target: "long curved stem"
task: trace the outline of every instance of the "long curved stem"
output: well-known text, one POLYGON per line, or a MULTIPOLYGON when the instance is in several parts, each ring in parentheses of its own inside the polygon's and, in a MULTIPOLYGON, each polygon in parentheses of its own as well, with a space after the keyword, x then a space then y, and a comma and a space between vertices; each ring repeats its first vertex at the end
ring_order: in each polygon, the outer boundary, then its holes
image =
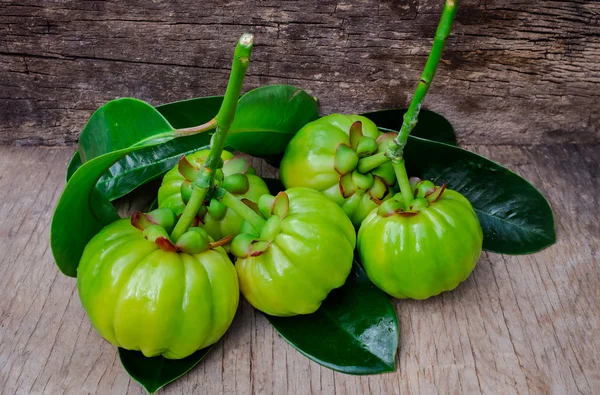
POLYGON ((223 102, 216 117, 208 123, 208 127, 216 126, 216 131, 212 138, 210 153, 198 177, 194 182, 192 194, 189 201, 171 234, 171 239, 175 243, 181 235, 187 231, 198 211, 209 189, 213 186, 215 173, 222 165, 221 156, 229 129, 234 119, 238 101, 249 62, 253 46, 253 34, 243 34, 239 40, 236 46, 229 80, 223 102))
POLYGON ((402 157, 404 148, 410 133, 416 125, 418 120, 418 115, 420 111, 422 102, 427 93, 434 76, 447 40, 451 30, 459 0, 446 0, 444 7, 436 33, 431 51, 409 107, 403 118, 403 123, 398 135, 388 148, 388 155, 394 162, 402 157))

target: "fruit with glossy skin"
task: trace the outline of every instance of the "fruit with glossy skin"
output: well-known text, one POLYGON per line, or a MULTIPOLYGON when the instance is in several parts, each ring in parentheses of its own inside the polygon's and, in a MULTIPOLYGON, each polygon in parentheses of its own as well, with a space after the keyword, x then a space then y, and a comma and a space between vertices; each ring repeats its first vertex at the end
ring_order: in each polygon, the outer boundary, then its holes
POLYGON ((238 306, 239 288, 234 266, 220 243, 212 243, 205 231, 198 228, 190 228, 175 245, 170 242, 166 230, 146 215, 118 220, 102 229, 86 246, 78 268, 77 282, 80 299, 93 325, 100 334, 113 345, 130 350, 138 350, 148 357, 161 355, 170 359, 181 359, 218 341, 231 324, 238 306))
MULTIPOLYGON (((210 152, 209 150, 202 150, 195 153, 188 155, 180 161, 179 165, 167 172, 163 179, 161 186, 158 192, 158 206, 170 208, 178 215, 182 213, 191 195, 193 182, 200 168, 206 160, 210 152)), ((223 168, 216 173, 216 181, 241 200, 246 199, 252 202, 256 203, 261 196, 270 192, 265 183, 260 177, 255 175, 255 171, 250 165, 250 158, 246 156, 235 156, 229 152, 223 151, 221 157, 224 161, 223 168)), ((211 237, 216 240, 229 236, 235 236, 239 233, 244 220, 240 216, 217 201, 213 199, 202 206, 198 214, 199 226, 205 229, 211 237)))
POLYGON ((268 219, 258 234, 243 233, 236 237, 231 246, 231 252, 237 256, 236 265, 242 293, 254 307, 270 315, 287 316, 312 313, 316 311, 330 291, 343 285, 351 269, 356 238, 355 230, 349 219, 337 205, 315 190, 304 188, 292 188, 275 196, 265 195, 259 201, 260 212, 268 219))
POLYGON ((285 187, 306 187, 320 191, 341 207, 357 228, 371 210, 377 207, 377 203, 386 198, 396 182, 393 166, 385 158, 379 166, 362 170, 358 161, 373 156, 383 150, 382 139, 385 135, 380 132, 375 124, 367 118, 356 115, 331 114, 307 124, 293 137, 286 150, 280 166, 281 179, 285 187))
POLYGON ((483 236, 479 221, 469 201, 457 192, 440 187, 435 187, 430 181, 422 181, 415 186, 415 198, 409 207, 405 209, 400 193, 383 203, 379 208, 372 211, 363 222, 358 233, 358 251, 366 272, 371 281, 388 294, 397 298, 425 299, 455 288, 471 274, 481 254, 483 236))

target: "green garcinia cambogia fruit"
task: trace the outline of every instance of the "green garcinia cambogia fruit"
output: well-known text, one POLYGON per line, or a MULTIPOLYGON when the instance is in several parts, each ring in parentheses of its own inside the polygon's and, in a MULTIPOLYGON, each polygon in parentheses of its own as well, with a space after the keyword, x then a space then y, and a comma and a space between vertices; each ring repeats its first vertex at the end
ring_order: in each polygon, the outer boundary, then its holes
MULTIPOLYGON (((182 213, 192 193, 192 185, 201 167, 205 162, 210 152, 209 150, 202 150, 183 157, 178 165, 166 173, 158 192, 158 207, 166 207, 172 209, 178 216, 182 213)), ((215 178, 218 185, 222 186, 239 199, 247 199, 255 204, 261 196, 270 192, 262 178, 255 175, 255 171, 250 164, 250 158, 246 156, 235 156, 227 151, 223 151, 221 157, 224 161, 223 168, 217 171, 215 178)), ((216 240, 229 236, 235 237, 239 232, 244 221, 242 217, 216 200, 211 199, 207 206, 203 205, 198 213, 199 226, 205 229, 212 238, 216 240)))
POLYGON ((390 195, 396 181, 395 174, 392 166, 387 159, 375 155, 385 149, 380 140, 383 135, 372 121, 362 116, 354 115, 330 114, 305 125, 290 141, 280 165, 281 180, 286 188, 297 187, 305 187, 318 190, 341 207, 357 228, 370 211, 377 207, 377 203, 390 195))
POLYGON ((397 298, 425 299, 455 288, 470 275, 480 256, 482 249, 483 233, 477 217, 469 201, 459 193, 442 187, 436 187, 432 182, 416 180, 413 183, 415 198, 408 209, 404 207, 402 196, 398 193, 370 213, 363 222, 358 233, 358 251, 366 272, 371 281, 388 294, 397 298))
POLYGON ((260 212, 267 218, 266 222, 258 232, 241 234, 233 240, 230 251, 237 256, 236 266, 242 294, 256 308, 270 315, 281 316, 288 316, 313 313, 317 310, 330 291, 343 285, 351 269, 356 239, 355 229, 349 219, 337 205, 315 190, 304 188, 292 188, 278 194, 276 198, 268 194, 261 197, 258 204, 260 212))
POLYGON ((176 218, 172 211, 169 218, 168 209, 159 209, 147 214, 136 213, 131 219, 120 219, 105 227, 87 244, 78 267, 77 282, 80 299, 95 329, 114 346, 141 351, 146 357, 161 356, 170 359, 180 359, 217 342, 230 326, 237 309, 239 298, 238 281, 234 266, 219 242, 212 242, 204 230, 192 227, 173 245, 166 231, 174 225, 176 218))

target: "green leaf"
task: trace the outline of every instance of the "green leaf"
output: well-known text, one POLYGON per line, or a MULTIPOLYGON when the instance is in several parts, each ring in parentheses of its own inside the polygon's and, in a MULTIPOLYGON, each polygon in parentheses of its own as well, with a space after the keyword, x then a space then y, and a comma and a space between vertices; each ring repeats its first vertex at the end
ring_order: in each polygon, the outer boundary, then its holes
MULTIPOLYGON (((235 119, 229 133, 228 143, 239 140, 242 145, 248 143, 248 136, 251 140, 256 139, 256 145, 265 149, 264 154, 259 156, 273 158, 277 163, 277 156, 282 154, 294 133, 306 123, 318 117, 316 101, 304 91, 290 85, 270 85, 247 92, 240 100, 235 119), (238 134, 244 134, 241 138, 231 137, 238 134), (263 144, 265 138, 269 144, 263 144), (254 133, 255 129, 262 131, 254 133)), ((137 187, 162 175, 176 165, 180 157, 209 147, 211 133, 202 133, 196 135, 174 139, 162 145, 137 151, 124 157, 112 166, 98 181, 97 189, 111 201, 127 194, 137 187)), ((166 104, 156 108, 174 128, 183 128, 196 126, 209 121, 217 114, 223 99, 222 95, 187 100, 166 104)), ((74 157, 71 162, 76 166, 77 162, 74 157)))
POLYGON ((64 181, 68 182, 71 177, 78 168, 81 167, 82 163, 81 158, 79 154, 79 151, 76 151, 73 155, 68 165, 66 173, 66 180, 64 181))
POLYGON ((317 102, 314 98, 301 89, 288 85, 270 85, 255 89, 243 95, 239 102, 235 118, 230 130, 227 141, 234 148, 250 155, 263 158, 282 155, 287 145, 296 132, 307 123, 319 118, 317 102))
POLYGON ((274 327, 291 345, 308 358, 324 366, 337 371, 350 374, 372 374, 395 371, 395 355, 398 349, 399 331, 396 313, 386 295, 372 284, 359 264, 355 262, 351 273, 345 285, 339 289, 332 291, 317 312, 309 315, 300 315, 292 317, 280 317, 266 316, 274 327))
MULTIPOLYGON (((430 110, 422 109, 419 114, 418 119, 418 123, 411 133, 411 136, 423 138, 456 146, 456 138, 454 130, 450 122, 443 116, 430 110)), ((372 120, 379 128, 390 129, 397 133, 400 129, 403 121, 403 117, 408 109, 390 109, 360 114, 372 120)))
POLYGON ((151 145, 157 145, 174 137, 172 129, 164 117, 151 106, 134 99, 122 99, 107 103, 93 114, 85 128, 87 136, 85 141, 80 146, 80 153, 84 150, 87 160, 72 175, 67 183, 55 210, 51 226, 50 239, 52 251, 58 267, 66 275, 76 277, 79 260, 85 247, 91 238, 104 226, 119 218, 116 211, 103 194, 94 187, 101 175, 118 160, 127 154, 151 145), (110 152, 103 152, 104 149, 112 149, 126 144, 131 144, 131 146, 110 152), (143 140, 137 141, 125 135, 130 134, 143 140), (98 147, 91 147, 90 144, 98 144, 98 147), (104 144, 100 143, 103 139, 108 142, 104 144), (88 134, 95 133, 93 137, 88 134))
POLYGON ((452 146, 410 136, 404 152, 409 175, 431 180, 438 185, 445 183, 451 189, 463 194, 472 204, 480 221, 484 234, 483 248, 490 251, 506 254, 525 254, 535 252, 554 244, 556 240, 552 210, 543 195, 526 180, 498 164, 477 154, 452 146))
POLYGON ((130 153, 110 167, 100 178, 96 187, 105 196, 112 201, 125 195, 142 185, 161 176, 166 172, 176 166, 182 155, 186 155, 204 149, 209 149, 210 136, 207 132, 202 134, 174 139, 168 142, 130 153))
POLYGON ((175 129, 192 127, 204 124, 214 118, 218 112, 223 101, 223 96, 210 96, 174 102, 155 107, 168 121, 175 129))
MULTIPOLYGON (((127 194, 139 186, 162 175, 176 165, 180 157, 209 147, 211 134, 207 133, 200 134, 174 139, 158 146, 140 150, 127 155, 116 163, 102 175, 96 186, 99 191, 111 201, 119 198, 127 194)), ((212 119, 217 113, 223 100, 223 96, 214 96, 180 101, 159 106, 155 109, 163 115, 172 126, 178 128, 185 128, 200 125, 212 119)), ((67 172, 67 178, 82 164, 77 151, 71 160, 67 172)))
POLYGON ((145 388, 149 393, 153 393, 187 373, 201 361, 213 347, 211 346, 204 349, 200 350, 185 358, 176 360, 167 359, 163 357, 155 357, 149 358, 144 356, 141 352, 128 350, 119 348, 119 355, 122 365, 131 377, 145 388))
POLYGON ((79 138, 79 152, 83 163, 91 159, 104 154, 139 144, 145 145, 168 140, 173 137, 173 128, 165 118, 161 115, 149 104, 135 98, 123 98, 110 101, 96 111, 88 121, 79 138))

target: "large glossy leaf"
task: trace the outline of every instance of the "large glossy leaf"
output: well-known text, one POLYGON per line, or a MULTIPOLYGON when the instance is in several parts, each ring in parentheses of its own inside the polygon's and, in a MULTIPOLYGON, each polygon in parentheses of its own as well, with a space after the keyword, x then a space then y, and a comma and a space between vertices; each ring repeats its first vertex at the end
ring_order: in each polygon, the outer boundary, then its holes
MULTIPOLYGON (((439 114, 429 110, 424 109, 419 112, 418 123, 411 133, 412 136, 423 138, 452 145, 456 145, 456 138, 454 130, 451 124, 446 118, 439 114)), ((379 128, 390 129, 397 132, 400 130, 403 121, 403 117, 407 109, 390 109, 360 114, 372 120, 379 128)))
POLYGON ((440 186, 443 182, 450 188, 461 193, 472 203, 484 231, 483 249, 506 254, 523 254, 535 252, 555 243, 556 239, 552 210, 543 195, 526 180, 498 164, 477 154, 452 146, 410 136, 404 154, 408 169, 409 175, 431 180, 440 186))
POLYGON ((169 122, 175 129, 184 128, 197 126, 205 123, 211 120, 218 112, 223 101, 223 96, 209 96, 179 101, 157 106, 156 108, 169 122))
POLYGON ((81 167, 82 163, 81 158, 79 154, 79 151, 75 151, 68 165, 65 178, 66 180, 64 181, 68 182, 71 177, 78 168, 81 167))
MULTIPOLYGON (((318 117, 316 101, 304 91, 289 85, 270 85, 247 92, 240 100, 234 122, 229 132, 228 144, 240 144, 236 148, 247 148, 248 152, 263 157, 271 157, 273 153, 281 154, 292 135, 305 124, 318 117), (253 148, 258 146, 262 154, 253 148)), ((112 166, 100 179, 97 186, 98 190, 111 201, 123 196, 144 183, 161 176, 175 165, 181 156, 209 147, 211 133, 202 133, 197 135, 172 140, 162 145, 137 151, 124 157, 112 166)), ((187 100, 163 105, 156 108, 174 128, 183 128, 200 125, 212 119, 217 113, 223 100, 222 96, 214 96, 187 100)), ((78 164, 75 158, 72 159, 73 168, 78 164)))
MULTIPOLYGON (((97 189, 108 199, 112 201, 127 194, 140 185, 160 176, 177 164, 180 157, 209 147, 211 134, 203 133, 196 135, 175 139, 158 146, 143 149, 130 154, 121 159, 102 175, 97 184, 97 189)), ((215 96, 187 100, 161 105, 156 108, 174 128, 184 128, 200 125, 212 119, 217 113, 223 100, 223 96, 215 96)), ((70 162, 67 171, 67 180, 81 164, 80 154, 76 152, 70 162)))
POLYGON ((132 378, 143 386, 149 393, 153 393, 164 386, 179 378, 188 372, 204 358, 213 346, 200 350, 185 358, 177 360, 172 360, 161 357, 155 357, 149 358, 144 356, 141 352, 128 350, 119 348, 119 356, 122 364, 125 369, 132 378))
POLYGON ((348 374, 372 374, 395 371, 395 355, 398 349, 399 333, 398 323, 395 310, 385 294, 371 283, 359 264, 355 262, 351 273, 345 285, 339 289, 332 291, 317 312, 309 315, 302 315, 291 317, 280 317, 266 316, 273 326, 291 345, 308 358, 328 368, 348 374))
POLYGON ((173 128, 165 118, 161 115, 149 104, 135 98, 124 98, 110 101, 98 109, 87 122, 79 137, 79 153, 83 163, 97 156, 139 144, 149 144, 172 139, 173 128))
POLYGON ((236 116, 228 136, 228 144, 238 150, 253 156, 264 158, 283 154, 287 145, 296 132, 307 123, 319 118, 317 102, 314 98, 301 89, 288 85, 271 85, 259 88, 249 92, 240 99, 236 116))
POLYGON ((170 125, 153 107, 133 99, 119 99, 102 107, 89 119, 86 130, 95 132, 94 138, 88 136, 87 143, 80 145, 80 155, 82 147, 88 160, 75 171, 67 183, 55 210, 51 226, 50 238, 52 251, 58 267, 64 274, 75 277, 80 257, 87 243, 101 228, 119 218, 114 208, 108 201, 95 187, 99 178, 108 168, 125 155, 148 146, 157 145, 173 137, 170 125), (111 142, 104 144, 102 149, 96 148, 88 149, 84 146, 92 141, 100 141, 102 137, 111 142), (132 145, 109 153, 102 151, 124 146, 128 144, 132 145), (124 135, 130 133, 142 140, 136 141, 124 135), (145 129, 141 133, 137 128, 145 129), (134 122, 135 117, 138 121, 134 122))

